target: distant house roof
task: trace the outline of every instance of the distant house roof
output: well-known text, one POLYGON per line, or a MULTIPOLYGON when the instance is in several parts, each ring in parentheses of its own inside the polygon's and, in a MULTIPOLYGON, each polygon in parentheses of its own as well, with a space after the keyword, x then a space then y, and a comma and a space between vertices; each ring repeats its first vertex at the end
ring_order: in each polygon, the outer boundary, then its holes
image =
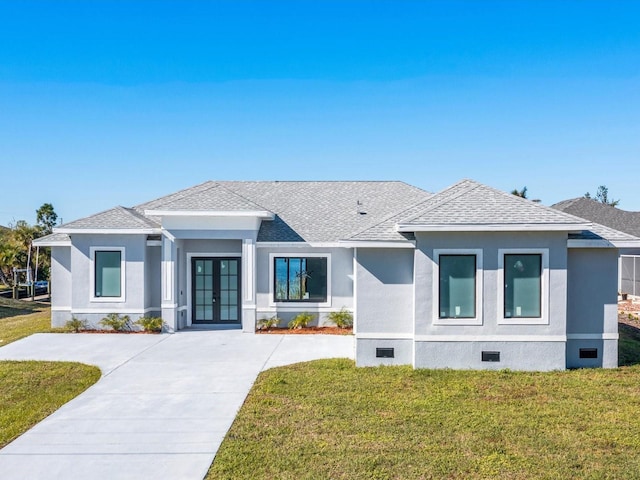
POLYGON ((563 201, 553 205, 552 208, 581 217, 610 228, 632 235, 636 237, 640 237, 640 212, 625 211, 612 206, 606 205, 592 199, 582 197, 563 201))
POLYGON ((462 180, 427 199, 351 237, 350 240, 401 240, 402 232, 429 231, 470 231, 493 230, 513 231, 524 230, 574 230, 579 231, 590 227, 590 222, 566 213, 560 212, 514 195, 495 189, 471 180, 462 180))
POLYGON ((379 222, 391 214, 431 197, 430 193, 400 181, 261 181, 249 182, 231 181, 211 181, 129 208, 119 207, 63 225, 55 230, 62 232, 92 230, 160 228, 159 219, 152 213, 160 211, 268 211, 275 215, 273 220, 262 222, 258 237, 259 242, 331 242, 338 241, 379 222))

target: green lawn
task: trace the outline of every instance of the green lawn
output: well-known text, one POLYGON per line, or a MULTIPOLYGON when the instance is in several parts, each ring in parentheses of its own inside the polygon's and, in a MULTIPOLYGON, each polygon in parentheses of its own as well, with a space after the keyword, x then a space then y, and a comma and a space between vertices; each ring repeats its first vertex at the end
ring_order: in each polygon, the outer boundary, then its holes
POLYGON ((29 302, 0 298, 0 347, 14 341, 35 333, 52 331, 50 325, 51 319, 48 305, 35 302, 29 302))
POLYGON ((2 447, 88 388, 100 378, 100 370, 96 367, 76 363, 64 362, 38 362, 34 361, 24 362, 2 361, 0 365, 0 448, 2 447))
MULTIPOLYGON (((0 361, 0 448, 82 392, 100 378, 100 372, 97 367, 67 362, 24 362, 0 361)), ((28 302, 0 299, 0 346, 1 346, 34 333, 50 331, 50 309, 43 305, 28 302)))
MULTIPOLYGON (((206 479, 340 479, 375 479, 506 478, 513 479, 640 478, 640 365, 610 370, 595 369, 545 373, 413 370, 407 367, 355 368, 353 362, 345 360, 326 360, 273 369, 261 374, 225 439, 206 479)), ((640 336, 621 327, 621 355, 627 363, 639 363, 640 336)))

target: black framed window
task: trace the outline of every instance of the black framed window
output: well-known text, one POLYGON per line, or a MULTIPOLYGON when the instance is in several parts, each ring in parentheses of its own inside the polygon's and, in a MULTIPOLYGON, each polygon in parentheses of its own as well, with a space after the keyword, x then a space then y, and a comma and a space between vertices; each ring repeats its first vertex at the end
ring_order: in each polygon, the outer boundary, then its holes
POLYGON ((477 264, 476 255, 447 255, 439 255, 439 318, 476 318, 476 278, 477 264))
POLYGON ((94 262, 95 270, 94 297, 121 297, 122 288, 121 281, 122 279, 121 274, 122 270, 121 259, 121 251, 95 251, 94 262))
POLYGON ((540 318, 542 313, 542 254, 504 254, 504 318, 540 318))
POLYGON ((274 257, 274 301, 281 302, 285 301, 294 302, 325 302, 327 298, 327 257, 274 257))

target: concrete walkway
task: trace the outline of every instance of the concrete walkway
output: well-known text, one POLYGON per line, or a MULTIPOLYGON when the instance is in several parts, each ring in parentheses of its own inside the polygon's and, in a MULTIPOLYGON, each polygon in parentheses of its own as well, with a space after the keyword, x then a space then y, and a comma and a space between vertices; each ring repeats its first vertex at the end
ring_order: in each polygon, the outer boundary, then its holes
POLYGON ((354 358, 354 337, 311 335, 255 335, 229 330, 180 332, 172 335, 122 335, 38 334, 0 348, 0 359, 68 360, 97 365, 104 376, 94 385, 0 451, 0 476, 1 480, 80 479, 136 479, 201 480, 205 475, 221 443, 259 372, 272 367, 321 358, 343 357, 354 358))

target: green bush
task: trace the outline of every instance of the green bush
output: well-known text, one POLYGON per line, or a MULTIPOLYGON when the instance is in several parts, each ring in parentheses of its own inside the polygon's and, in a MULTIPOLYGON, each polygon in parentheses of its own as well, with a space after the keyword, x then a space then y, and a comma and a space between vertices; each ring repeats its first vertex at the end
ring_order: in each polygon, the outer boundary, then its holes
POLYGON ((288 329, 294 329, 303 328, 307 326, 315 317, 315 315, 308 312, 302 312, 294 317, 288 324, 288 329))
POLYGON ((163 321, 161 317, 147 317, 145 316, 140 318, 133 323, 142 327, 144 331, 151 332, 158 332, 162 331, 163 321))
POLYGON ((88 328, 88 324, 86 320, 81 320, 75 317, 71 317, 73 318, 65 323, 65 328, 74 332, 77 333, 88 328))
POLYGON ((344 307, 340 311, 336 312, 329 312, 328 319, 338 327, 341 328, 351 328, 353 325, 353 314, 344 307))
POLYGON ((258 329, 261 330, 266 330, 268 329, 277 327, 281 320, 277 315, 267 318, 263 318, 258 321, 258 329))
POLYGON ((131 331, 131 326, 130 318, 128 315, 122 316, 118 314, 114 313, 110 313, 99 322, 103 327, 109 327, 115 331, 131 331))

